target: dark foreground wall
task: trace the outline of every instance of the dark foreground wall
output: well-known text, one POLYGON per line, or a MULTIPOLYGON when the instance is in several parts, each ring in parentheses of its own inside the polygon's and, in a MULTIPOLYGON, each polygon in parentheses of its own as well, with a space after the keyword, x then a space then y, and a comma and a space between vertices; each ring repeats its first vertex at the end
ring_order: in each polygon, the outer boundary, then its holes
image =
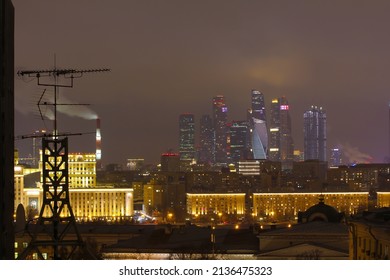
POLYGON ((14 201, 14 115, 14 8, 11 0, 0 0, 0 96, 0 259, 14 259, 14 236, 13 223, 14 201))

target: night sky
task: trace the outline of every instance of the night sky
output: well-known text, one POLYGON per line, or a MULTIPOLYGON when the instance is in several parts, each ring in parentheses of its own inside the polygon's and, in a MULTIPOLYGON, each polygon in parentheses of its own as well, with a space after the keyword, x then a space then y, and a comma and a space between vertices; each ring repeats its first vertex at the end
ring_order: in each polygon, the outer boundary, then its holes
MULTIPOLYGON (((303 113, 313 105, 321 106, 327 111, 328 131, 328 148, 341 145, 351 160, 382 162, 389 152, 388 109, 390 86, 389 72, 390 68, 390 1, 311 1, 259 1, 201 0, 193 1, 171 0, 158 1, 146 0, 85 1, 75 0, 13 0, 15 8, 15 70, 52 69, 55 63, 58 68, 74 68, 79 69, 110 68, 112 72, 86 74, 75 82, 74 89, 60 89, 60 101, 92 104, 87 107, 62 107, 58 120, 58 128, 64 132, 83 132, 85 135, 70 137, 70 150, 74 152, 94 152, 95 146, 94 138, 95 122, 91 119, 95 114, 101 118, 102 128, 103 163, 125 163, 127 158, 145 158, 146 162, 157 163, 161 153, 169 149, 178 150, 178 116, 182 113, 195 113, 198 128, 201 114, 211 114, 212 97, 221 94, 226 97, 229 120, 244 120, 249 106, 251 89, 257 89, 264 93, 267 105, 276 97, 285 96, 289 102, 295 148, 303 150, 303 113)), ((15 77, 15 135, 24 135, 43 128, 52 129, 52 121, 41 122, 36 104, 45 87, 38 87, 35 80, 15 77)), ((22 157, 29 152, 30 139, 16 141, 22 157)), ((53 88, 46 88, 45 97, 52 98, 53 88)))

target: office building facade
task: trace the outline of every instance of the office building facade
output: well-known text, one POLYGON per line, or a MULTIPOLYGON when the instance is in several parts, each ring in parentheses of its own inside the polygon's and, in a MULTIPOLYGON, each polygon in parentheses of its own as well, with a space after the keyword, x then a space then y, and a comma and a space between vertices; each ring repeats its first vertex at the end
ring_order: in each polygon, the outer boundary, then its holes
POLYGON ((250 132, 251 142, 250 142, 252 153, 252 159, 267 159, 268 153, 268 132, 266 118, 265 105, 264 96, 262 92, 255 90, 251 90, 251 108, 248 113, 248 121, 250 125, 250 132))
POLYGON ((215 162, 219 164, 227 164, 227 126, 226 128, 227 120, 227 112, 228 110, 226 105, 224 96, 219 95, 213 98, 213 104, 212 108, 213 114, 213 123, 215 135, 215 143, 214 154, 215 162))
POLYGON ((195 119, 193 114, 181 114, 179 117, 179 149, 180 159, 183 160, 191 160, 195 158, 195 119))
POLYGON ((227 151, 229 159, 232 163, 236 163, 241 160, 247 159, 249 152, 249 135, 248 123, 245 121, 234 121, 228 125, 228 137, 227 141, 228 141, 227 151))
POLYGON ((199 152, 198 161, 202 163, 209 163, 214 162, 214 149, 215 137, 212 118, 208 115, 202 115, 201 119, 200 120, 200 133, 199 138, 200 136, 199 147, 199 152))
POLYGON ((310 160, 314 159, 322 161, 327 161, 326 148, 327 150, 326 127, 326 113, 321 107, 313 106, 309 110, 304 113, 304 154, 305 160, 310 160))
POLYGON ((272 161, 278 161, 282 162, 282 169, 291 169, 294 158, 294 148, 292 136, 292 129, 291 118, 289 113, 290 109, 289 103, 285 97, 281 97, 272 100, 271 107, 271 113, 269 133, 270 133, 269 158, 272 161))

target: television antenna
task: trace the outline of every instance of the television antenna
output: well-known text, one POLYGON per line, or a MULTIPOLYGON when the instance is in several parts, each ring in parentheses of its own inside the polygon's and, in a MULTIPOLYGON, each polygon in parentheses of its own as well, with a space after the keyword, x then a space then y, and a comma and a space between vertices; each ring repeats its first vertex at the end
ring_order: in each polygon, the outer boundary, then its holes
POLYGON ((25 259, 33 257, 32 253, 36 253, 37 258, 44 259, 43 255, 40 247, 51 246, 53 250, 53 259, 71 259, 77 249, 87 249, 79 232, 70 202, 69 187, 68 146, 68 140, 67 136, 74 135, 82 135, 79 133, 59 133, 57 126, 57 107, 61 105, 70 105, 74 106, 87 104, 58 104, 57 97, 60 88, 73 88, 75 78, 80 78, 86 73, 107 72, 111 69, 88 69, 84 70, 72 69, 59 69, 55 68, 51 70, 38 70, 18 71, 17 74, 22 77, 26 76, 36 78, 39 86, 54 87, 54 99, 53 103, 41 102, 46 90, 44 90, 37 104, 42 118, 41 105, 50 106, 54 107, 53 133, 42 135, 42 178, 43 184, 42 206, 35 226, 34 231, 31 235, 31 241, 25 250, 20 254, 19 259, 25 259), (42 80, 45 78, 54 78, 54 82, 49 83, 42 80), (59 78, 64 78, 69 81, 66 83, 58 83, 59 78), (68 234, 73 228, 73 235, 68 234))

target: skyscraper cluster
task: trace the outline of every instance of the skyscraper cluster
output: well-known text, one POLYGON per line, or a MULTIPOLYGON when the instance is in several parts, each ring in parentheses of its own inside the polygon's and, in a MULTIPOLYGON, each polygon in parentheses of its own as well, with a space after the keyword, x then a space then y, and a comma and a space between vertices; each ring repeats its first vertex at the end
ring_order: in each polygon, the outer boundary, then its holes
MULTIPOLYGON (((202 115, 200 120, 199 139, 199 145, 195 145, 195 118, 193 114, 183 114, 179 116, 179 153, 182 160, 196 159, 198 162, 224 165, 244 160, 267 160, 281 162, 283 169, 292 169, 294 158, 294 144, 292 136, 292 128, 289 103, 286 97, 272 98, 268 117, 266 111, 264 94, 257 90, 251 90, 251 105, 247 112, 247 120, 238 120, 228 121, 228 109, 224 95, 218 95, 212 99, 212 115, 202 115)), ((313 106, 304 113, 304 160, 313 159, 326 161, 326 113, 321 107, 313 106)))

